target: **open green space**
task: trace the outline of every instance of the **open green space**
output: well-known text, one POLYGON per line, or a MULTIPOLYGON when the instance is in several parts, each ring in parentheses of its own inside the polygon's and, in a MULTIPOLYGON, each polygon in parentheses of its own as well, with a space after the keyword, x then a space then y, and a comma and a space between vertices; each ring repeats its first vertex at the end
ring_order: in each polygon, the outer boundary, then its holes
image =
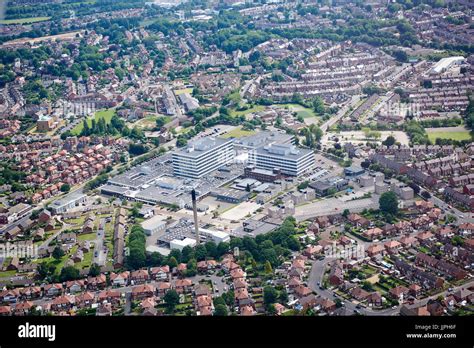
MULTIPOLYGON (((106 109, 108 110, 103 110, 96 112, 94 116, 87 119, 87 122, 90 127, 92 124, 92 120, 98 121, 98 120, 102 118, 105 120, 106 124, 110 123, 110 122, 112 118, 115 113, 115 109, 106 109)), ((72 134, 79 135, 81 132, 83 128, 83 122, 80 122, 79 124, 74 127, 71 131, 72 134)))
POLYGON ((231 110, 230 112, 231 116, 240 116, 244 115, 245 116, 250 113, 260 112, 264 110, 265 108, 264 106, 260 105, 256 105, 244 110, 231 110))
POLYGON ((17 271, 13 270, 9 270, 11 271, 0 271, 0 278, 9 278, 15 276, 17 271))
POLYGON ((139 120, 132 124, 131 125, 132 127, 136 127, 143 130, 151 130, 155 128, 156 126, 156 120, 159 118, 164 118, 165 120, 165 124, 170 122, 172 117, 159 115, 151 115, 139 120))
POLYGON ((256 133, 255 131, 251 130, 245 130, 240 127, 238 127, 234 129, 227 133, 222 136, 224 138, 239 138, 252 135, 256 133))
POLYGON ((184 88, 186 89, 181 89, 173 91, 175 92, 173 93, 177 96, 181 94, 187 93, 191 94, 193 92, 193 88, 184 88))
POLYGON ((77 239, 80 241, 84 241, 88 240, 90 241, 96 239, 96 234, 94 233, 88 233, 86 234, 82 234, 77 236, 77 239))
POLYGON ((52 17, 31 17, 29 18, 24 18, 12 19, 0 20, 0 24, 4 25, 21 24, 27 24, 45 21, 49 20, 52 17))
POLYGON ((317 117, 317 116, 313 110, 309 108, 307 108, 301 105, 297 104, 287 103, 289 104, 276 104, 272 106, 282 108, 288 109, 297 113, 298 117, 300 115, 304 118, 317 117))
POLYGON ((471 140, 472 138, 470 132, 466 130, 467 131, 442 131, 428 132, 428 136, 431 141, 435 142, 437 138, 444 139, 450 139, 458 141, 467 140, 471 140))

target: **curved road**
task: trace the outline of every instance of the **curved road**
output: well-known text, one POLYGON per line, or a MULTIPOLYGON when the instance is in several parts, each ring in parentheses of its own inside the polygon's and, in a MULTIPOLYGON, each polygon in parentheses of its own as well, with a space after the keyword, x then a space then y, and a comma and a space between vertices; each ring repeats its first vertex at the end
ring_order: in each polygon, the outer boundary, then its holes
MULTIPOLYGON (((326 259, 314 261, 311 270, 308 280, 308 287, 314 291, 318 295, 322 297, 328 298, 334 301, 337 298, 332 291, 325 289, 320 289, 317 283, 322 283, 324 272, 328 263, 331 261, 335 260, 335 258, 324 258, 326 259)), ((390 308, 382 310, 373 310, 369 308, 361 308, 357 310, 362 314, 369 316, 389 316, 398 315, 400 306, 395 309, 390 308)), ((356 305, 349 300, 345 301, 345 308, 350 311, 354 312, 356 309, 356 305)))

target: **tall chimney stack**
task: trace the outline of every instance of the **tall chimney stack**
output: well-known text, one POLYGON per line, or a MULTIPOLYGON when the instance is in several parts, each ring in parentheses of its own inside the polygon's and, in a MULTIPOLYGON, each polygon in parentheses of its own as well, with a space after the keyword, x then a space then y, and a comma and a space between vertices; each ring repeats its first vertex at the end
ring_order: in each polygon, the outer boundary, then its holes
POLYGON ((196 195, 196 193, 194 189, 193 189, 191 193, 192 199, 192 204, 194 220, 195 229, 196 239, 196 243, 200 245, 199 229, 197 212, 196 195))

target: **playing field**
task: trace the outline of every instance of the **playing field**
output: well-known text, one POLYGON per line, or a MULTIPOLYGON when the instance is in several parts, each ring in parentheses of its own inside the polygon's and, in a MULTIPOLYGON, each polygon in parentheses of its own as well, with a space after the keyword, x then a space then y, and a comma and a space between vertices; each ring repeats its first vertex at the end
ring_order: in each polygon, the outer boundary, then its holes
POLYGON ((433 142, 435 142, 437 138, 446 139, 450 139, 458 141, 467 140, 473 139, 472 138, 470 132, 466 130, 461 130, 463 131, 427 131, 429 139, 433 142))
POLYGON ((6 25, 15 24, 26 24, 40 22, 49 20, 52 17, 32 17, 30 18, 8 19, 9 20, 0 20, 0 24, 6 25))
MULTIPOLYGON (((108 110, 104 110, 96 112, 94 116, 87 119, 87 122, 90 127, 92 125, 92 121, 94 118, 97 122, 100 118, 104 118, 106 123, 110 123, 111 119, 115 113, 115 109, 106 109, 108 110)), ((81 122, 77 125, 71 131, 71 133, 76 135, 80 134, 83 128, 83 122, 81 122)))

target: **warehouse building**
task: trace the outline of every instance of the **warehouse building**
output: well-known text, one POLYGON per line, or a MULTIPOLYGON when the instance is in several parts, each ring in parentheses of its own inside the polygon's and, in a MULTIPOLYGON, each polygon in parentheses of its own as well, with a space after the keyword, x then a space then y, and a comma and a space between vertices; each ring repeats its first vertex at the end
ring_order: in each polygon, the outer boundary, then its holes
POLYGON ((166 225, 166 221, 163 220, 163 216, 157 215, 158 216, 154 216, 149 219, 144 221, 141 225, 144 230, 145 234, 149 236, 153 235, 158 232, 166 230, 165 229, 166 225))

